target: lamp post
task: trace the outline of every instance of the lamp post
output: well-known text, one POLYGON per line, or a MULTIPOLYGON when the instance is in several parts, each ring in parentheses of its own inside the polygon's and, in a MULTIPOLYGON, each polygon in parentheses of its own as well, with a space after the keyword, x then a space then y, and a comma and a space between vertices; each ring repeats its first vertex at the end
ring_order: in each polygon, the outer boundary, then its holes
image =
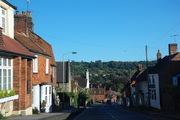
POLYGON ((63 84, 62 88, 63 94, 63 103, 64 101, 64 88, 65 88, 64 84, 65 80, 65 77, 64 72, 65 74, 64 67, 64 57, 65 55, 70 53, 75 54, 77 54, 77 52, 68 52, 64 54, 63 53, 62 58, 63 70, 62 69, 63 73, 63 76, 62 74, 63 80, 63 84))

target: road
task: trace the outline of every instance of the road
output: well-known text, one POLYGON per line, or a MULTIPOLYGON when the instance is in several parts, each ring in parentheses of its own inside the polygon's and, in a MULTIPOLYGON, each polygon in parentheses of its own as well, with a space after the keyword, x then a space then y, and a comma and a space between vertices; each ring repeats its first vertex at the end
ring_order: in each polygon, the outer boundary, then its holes
POLYGON ((151 118, 142 114, 139 114, 128 110, 123 108, 122 106, 114 104, 110 104, 112 105, 94 105, 89 107, 88 106, 86 110, 75 118, 71 119, 74 120, 155 120, 157 119, 151 118))

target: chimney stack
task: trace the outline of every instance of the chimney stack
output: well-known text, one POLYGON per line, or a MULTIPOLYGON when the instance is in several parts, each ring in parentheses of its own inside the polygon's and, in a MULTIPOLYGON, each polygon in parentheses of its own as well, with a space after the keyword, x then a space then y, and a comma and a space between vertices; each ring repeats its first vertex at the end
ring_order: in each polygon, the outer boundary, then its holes
POLYGON ((2 32, 3 28, 0 27, 0 45, 4 45, 3 35, 2 32))
POLYGON ((142 72, 142 64, 138 64, 138 71, 142 72))
POLYGON ((22 11, 22 14, 16 13, 14 16, 14 20, 15 24, 14 22, 14 27, 16 31, 24 33, 28 36, 29 35, 28 30, 34 31, 32 30, 34 30, 34 26, 31 12, 29 10, 27 14, 26 11, 22 11))
POLYGON ((89 70, 87 69, 86 73, 86 77, 87 83, 86 84, 86 88, 90 88, 89 85, 89 70))
POLYGON ((157 61, 161 59, 162 57, 162 55, 159 49, 158 50, 157 57, 157 61))
POLYGON ((175 44, 169 44, 169 55, 173 55, 173 54, 177 53, 178 49, 177 51, 177 44, 173 43, 175 44))

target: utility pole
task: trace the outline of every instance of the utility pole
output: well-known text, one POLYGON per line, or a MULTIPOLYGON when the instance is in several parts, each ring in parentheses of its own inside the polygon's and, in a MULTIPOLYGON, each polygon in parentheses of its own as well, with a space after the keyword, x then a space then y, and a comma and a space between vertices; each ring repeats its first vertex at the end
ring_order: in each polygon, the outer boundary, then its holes
POLYGON ((149 88, 149 79, 148 72, 149 74, 148 67, 148 49, 147 45, 145 46, 146 52, 146 60, 147 74, 147 85, 148 89, 147 87, 148 91, 147 90, 148 94, 147 92, 148 95, 148 107, 150 107, 150 101, 149 88))

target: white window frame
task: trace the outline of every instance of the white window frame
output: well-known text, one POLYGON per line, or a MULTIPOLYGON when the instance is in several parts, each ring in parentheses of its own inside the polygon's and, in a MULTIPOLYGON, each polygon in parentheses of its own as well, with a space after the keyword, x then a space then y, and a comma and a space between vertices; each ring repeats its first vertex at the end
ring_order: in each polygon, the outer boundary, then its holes
POLYGON ((36 58, 33 59, 33 73, 38 73, 38 55, 35 55, 36 58))
POLYGON ((2 27, 3 28, 2 33, 4 33, 5 35, 6 31, 6 10, 4 8, 0 7, 0 27, 2 27), (4 13, 4 14, 3 15, 3 13, 4 13))
POLYGON ((4 57, 5 56, 0 56, 0 90, 12 90, 13 88, 13 62, 12 58, 4 57))
POLYGON ((46 58, 46 74, 50 73, 49 72, 49 58, 46 58))

